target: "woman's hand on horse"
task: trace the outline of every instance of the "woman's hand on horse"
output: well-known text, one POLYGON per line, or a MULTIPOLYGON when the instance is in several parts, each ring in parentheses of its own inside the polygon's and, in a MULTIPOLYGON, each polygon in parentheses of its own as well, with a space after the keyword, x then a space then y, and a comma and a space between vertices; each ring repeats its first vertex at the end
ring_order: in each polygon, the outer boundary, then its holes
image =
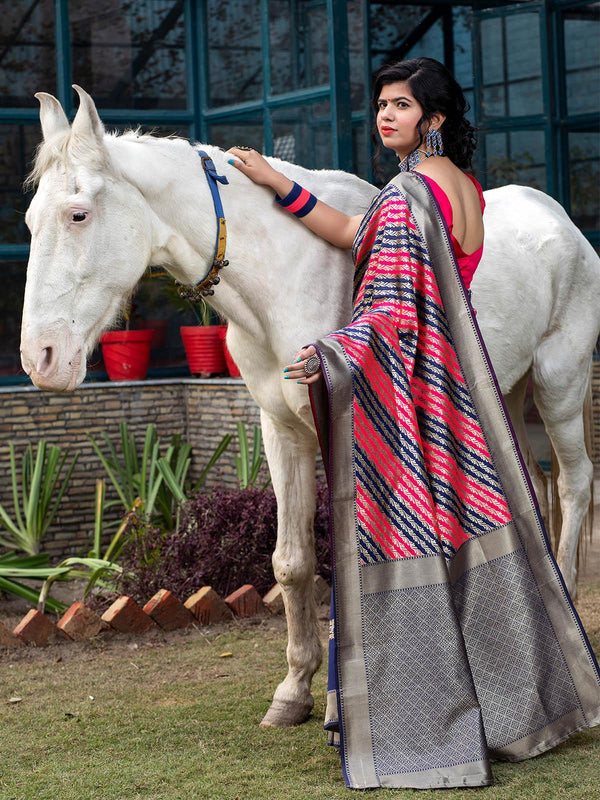
POLYGON ((320 367, 317 372, 307 377, 304 368, 307 360, 316 355, 316 351, 315 347, 311 345, 298 351, 293 362, 284 367, 284 378, 290 380, 295 380, 300 383, 307 385, 315 383, 321 379, 322 373, 320 367))
POLYGON ((282 196, 290 192, 294 183, 272 167, 260 153, 253 149, 247 150, 236 147, 232 147, 227 152, 237 157, 228 161, 234 166, 250 178, 255 183, 269 186, 282 196))

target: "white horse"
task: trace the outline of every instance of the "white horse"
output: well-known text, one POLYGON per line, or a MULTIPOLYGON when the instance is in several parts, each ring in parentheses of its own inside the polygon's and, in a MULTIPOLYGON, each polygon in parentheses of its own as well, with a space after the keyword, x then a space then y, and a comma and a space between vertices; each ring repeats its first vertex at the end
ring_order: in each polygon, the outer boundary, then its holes
MULTIPOLYGON (((90 96, 76 86, 81 102, 72 128, 56 98, 39 93, 43 139, 32 177, 39 185, 26 216, 32 236, 23 314, 21 352, 23 367, 40 389, 74 391, 86 374, 86 357, 149 265, 162 264, 182 283, 194 284, 203 277, 212 261, 216 224, 209 188, 196 151, 184 140, 106 134, 90 96)), ((288 675, 277 688, 263 725, 291 725, 304 721, 312 709, 311 680, 322 659, 313 589, 316 437, 306 388, 282 379, 282 367, 299 347, 344 325, 350 317, 352 267, 349 254, 324 243, 274 204, 271 191, 255 185, 228 163, 225 153, 207 146, 218 171, 230 179, 221 191, 228 229, 227 257, 230 261, 210 302, 229 320, 228 345, 260 410, 266 452, 278 505, 278 537, 273 559, 274 573, 283 590, 288 626, 288 675)), ((592 351, 599 331, 600 262, 557 203, 534 189, 512 186, 487 192, 485 256, 473 286, 474 305, 503 391, 508 395, 519 440, 528 454, 521 409, 526 378, 532 372, 536 400, 559 459, 561 496, 564 519, 559 558, 569 589, 574 592, 576 538, 589 501, 592 466, 585 452, 582 415, 592 351)), ((340 172, 314 172, 277 161, 277 166, 324 200, 352 215, 366 210, 376 190, 356 177, 340 172)))

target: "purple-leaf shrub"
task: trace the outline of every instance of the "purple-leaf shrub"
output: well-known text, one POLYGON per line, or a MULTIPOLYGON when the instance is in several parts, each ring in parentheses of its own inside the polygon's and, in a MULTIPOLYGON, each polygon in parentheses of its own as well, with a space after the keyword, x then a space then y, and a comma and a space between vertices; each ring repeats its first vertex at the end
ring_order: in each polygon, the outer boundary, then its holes
MULTIPOLYGON (((204 585, 209 585, 224 597, 242 585, 251 582, 262 595, 274 584, 271 558, 276 539, 277 511, 276 501, 272 491, 250 488, 238 490, 217 486, 201 492, 182 505, 180 523, 177 532, 166 533, 138 518, 132 521, 129 540, 120 560, 123 571, 116 588, 119 593, 128 595, 143 604, 159 589, 168 589, 182 600, 204 585)), ((317 506, 315 518, 315 545, 318 571, 328 582, 331 577, 329 546, 327 486, 321 481, 317 487, 317 506)))

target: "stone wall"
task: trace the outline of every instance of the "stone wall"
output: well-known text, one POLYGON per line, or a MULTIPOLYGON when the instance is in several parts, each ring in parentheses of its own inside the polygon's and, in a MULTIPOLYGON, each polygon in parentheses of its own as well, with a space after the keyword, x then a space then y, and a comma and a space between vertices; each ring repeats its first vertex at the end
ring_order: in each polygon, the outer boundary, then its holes
MULTIPOLYGON (((241 379, 174 379, 136 382, 83 384, 73 395, 58 395, 41 392, 32 387, 0 388, 1 417, 0 422, 0 503, 12 514, 12 496, 10 478, 8 442, 13 441, 19 455, 28 441, 35 444, 40 438, 80 455, 60 510, 44 543, 44 549, 53 557, 87 554, 92 541, 95 482, 97 478, 107 476, 87 437, 88 432, 98 441, 103 430, 116 445, 119 438, 119 423, 124 420, 135 435, 140 451, 147 423, 154 422, 161 439, 166 445, 173 434, 180 433, 192 447, 192 478, 205 465, 223 435, 228 432, 236 434, 236 421, 245 421, 250 435, 252 423, 259 423, 259 411, 241 379)), ((219 481, 232 485, 236 484, 235 454, 238 450, 236 436, 210 475, 209 484, 219 481)), ((107 500, 117 497, 107 479, 107 500)), ((268 472, 265 465, 263 477, 267 480, 268 472)))
MULTIPOLYGON (((141 446, 146 425, 153 421, 165 445, 173 434, 180 433, 192 446, 193 457, 191 475, 195 477, 210 457, 224 433, 236 433, 236 421, 244 420, 250 433, 251 425, 259 422, 259 411, 241 379, 173 379, 136 382, 83 384, 73 395, 58 395, 43 393, 32 387, 0 388, 0 502, 12 513, 8 442, 13 440, 20 455, 27 440, 35 443, 41 438, 80 455, 69 489, 44 545, 53 559, 67 555, 86 554, 91 545, 95 480, 106 475, 87 437, 88 432, 98 440, 103 430, 115 444, 119 435, 119 422, 125 420, 141 446)), ((238 441, 235 435, 234 440, 210 475, 208 485, 220 481, 230 485, 236 485, 235 455, 238 441)), ((593 399, 595 462, 600 461, 600 362, 593 362, 593 399)), ((116 497, 107 480, 107 499, 116 497)), ((266 480, 268 473, 266 466, 262 477, 266 480)))

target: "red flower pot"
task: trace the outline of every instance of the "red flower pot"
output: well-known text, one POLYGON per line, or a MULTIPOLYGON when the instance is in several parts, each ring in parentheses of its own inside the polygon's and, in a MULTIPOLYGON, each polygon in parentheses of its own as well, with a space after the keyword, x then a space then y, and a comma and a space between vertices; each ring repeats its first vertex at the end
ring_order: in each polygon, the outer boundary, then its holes
POLYGON ((224 326, 224 330, 223 330, 221 335, 223 348, 224 352, 225 360, 230 377, 241 377, 240 372, 228 349, 226 341, 227 326, 224 326))
POLYGON ((205 376, 213 374, 220 374, 227 371, 221 333, 227 327, 222 325, 215 326, 182 326, 180 330, 191 374, 205 376))
POLYGON ((133 330, 129 331, 108 331, 101 335, 100 339, 105 367, 110 379, 114 381, 131 380, 140 380, 146 377, 148 368, 153 330, 133 330))

